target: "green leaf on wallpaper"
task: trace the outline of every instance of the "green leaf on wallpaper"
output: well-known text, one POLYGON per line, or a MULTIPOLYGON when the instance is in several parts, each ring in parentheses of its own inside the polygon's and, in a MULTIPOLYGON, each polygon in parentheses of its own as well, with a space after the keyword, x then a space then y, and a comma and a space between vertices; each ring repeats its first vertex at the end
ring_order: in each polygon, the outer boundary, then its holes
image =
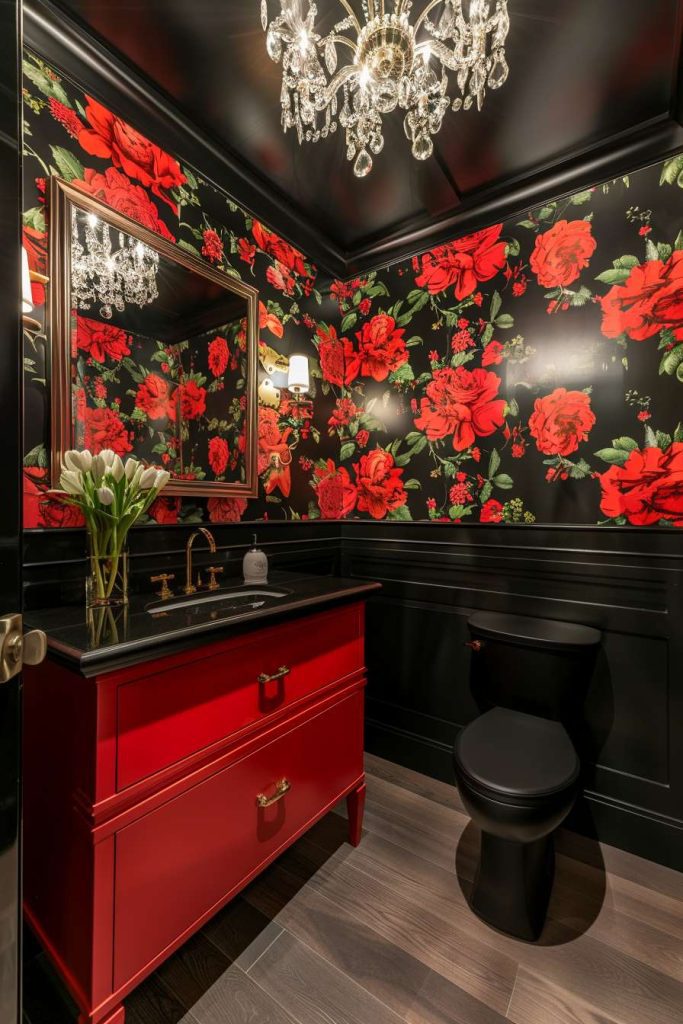
POLYGON ((497 450, 493 448, 490 455, 488 470, 488 477, 490 478, 494 477, 501 463, 501 459, 497 450))
POLYGON ((576 292, 568 291, 570 305, 573 307, 581 307, 587 304, 587 303, 592 297, 591 291, 585 286, 581 286, 576 292))
POLYGON ((448 513, 449 517, 453 520, 459 519, 463 517, 463 515, 467 514, 467 510, 465 506, 460 504, 450 506, 448 513))
POLYGON ((678 366, 676 373, 677 380, 683 382, 683 363, 678 366))
POLYGON ((356 311, 351 311, 344 316, 341 323, 341 329, 342 333, 343 333, 349 330, 354 326, 358 319, 356 311))
POLYGON ((673 441, 679 443, 683 442, 683 423, 679 422, 676 427, 674 431, 673 437, 673 441))
POLYGON ((679 344, 672 349, 664 353, 659 365, 659 375, 666 374, 671 375, 675 374, 683 363, 683 344, 679 344))
POLYGON ((645 426, 645 447, 652 448, 658 447, 656 435, 652 428, 647 423, 645 426))
POLYGON ((199 189, 199 184, 196 177, 191 169, 187 166, 183 166, 182 169, 186 179, 186 182, 190 189, 195 190, 199 189))
POLYGON ((520 244, 518 240, 513 238, 507 242, 506 251, 506 257, 515 257, 519 255, 520 251, 520 244))
POLYGON ((607 447, 594 452, 594 456, 611 465, 623 465, 627 460, 630 452, 615 448, 607 447))
POLYGON ((615 449, 622 450, 628 452, 638 449, 638 442, 631 438, 626 436, 622 436, 612 440, 612 444, 615 449))
POLYGON ((528 219, 525 219, 517 223, 517 226, 519 226, 530 229, 535 229, 537 225, 532 221, 528 219))
POLYGON ((314 519, 320 519, 320 511, 317 505, 314 501, 310 501, 309 503, 307 512, 309 520, 314 519))
POLYGON ((570 199, 570 203, 574 205, 580 205, 584 204, 590 200, 592 196, 592 190, 585 190, 580 192, 573 195, 570 199))
POLYGON ((679 250, 683 249, 683 230, 680 230, 677 235, 674 244, 674 249, 679 250))
POLYGON ((672 253, 672 246, 666 243, 658 243, 656 247, 658 257, 662 262, 666 262, 670 257, 672 253))
POLYGON ((418 435, 417 440, 411 444, 407 453, 408 457, 411 458, 419 453, 427 446, 428 442, 426 435, 418 435))
POLYGON ((43 209, 39 207, 33 207, 23 213, 22 218, 24 225, 32 228, 38 231, 44 232, 46 229, 45 215, 43 209))
POLYGON ((541 208, 538 213, 537 216, 539 220, 546 220, 550 218, 554 213, 557 207, 557 203, 551 203, 541 208))
POLYGON ((659 184, 673 184, 677 179, 679 175, 683 170, 683 154, 680 154, 665 161, 662 167, 659 184))
POLYGON ((60 82, 51 78, 40 68, 36 66, 28 60, 23 60, 23 71, 26 76, 43 94, 49 98, 54 98, 69 108, 72 106, 67 95, 60 82))
POLYGON ((406 343, 406 347, 412 347, 423 344, 423 340, 422 337, 415 335, 408 339, 406 343))
POLYGON ((648 238, 646 242, 646 260, 650 261, 659 260, 659 255, 658 250, 654 243, 648 238))
POLYGON ((83 166, 75 155, 63 147, 52 145, 50 148, 56 165, 62 177, 68 182, 77 179, 83 179, 84 175, 84 170, 83 166))
POLYGON ((596 276, 595 280, 609 285, 620 284, 627 280, 630 274, 629 270, 625 268, 615 268, 609 269, 596 276))
POLYGON ((426 291, 420 291, 418 297, 411 301, 409 300, 411 308, 411 314, 418 312, 428 304, 430 297, 429 293, 426 291))
POLYGON ((396 370, 391 372, 388 379, 390 383, 408 383, 414 380, 414 372, 409 362, 406 362, 396 370))
POLYGON ((507 413, 511 416, 516 418, 519 414, 519 406, 517 401, 513 396, 507 400, 507 413))
POLYGON ((481 340, 484 348, 488 345, 493 338, 494 329, 493 324, 487 323, 482 334, 481 340))
POLYGON ((613 266, 616 268, 625 268, 630 270, 633 267, 640 264, 638 257, 628 254, 619 257, 613 261, 613 266))
POLYGON ((469 362, 474 358, 474 352, 470 351, 466 352, 457 352, 453 354, 450 361, 450 365, 453 369, 463 365, 469 362))
POLYGON ((658 430, 655 435, 657 446, 660 450, 665 451, 671 446, 672 438, 670 434, 658 430))
POLYGON ((193 254, 194 255, 200 257, 201 255, 197 247, 192 244, 184 239, 178 239, 177 245, 182 249, 193 254))
POLYGON ((339 460, 343 461, 353 456, 356 450, 356 445, 354 441, 348 441, 341 445, 339 456, 339 460))
POLYGON ((420 490, 422 487, 421 483, 417 478, 412 478, 404 482, 404 488, 408 490, 420 490))
POLYGON ((508 474, 502 473, 492 478, 492 483, 497 487, 503 489, 511 489, 513 485, 513 480, 508 474))
POLYGON ((584 459, 580 459, 578 463, 572 464, 569 466, 568 471, 569 477, 573 479, 584 479, 591 474, 591 470, 590 466, 584 459))
POLYGON ((511 329, 514 325, 514 318, 509 314, 505 313, 500 315, 494 320, 495 325, 501 329, 511 329))
POLYGON ((494 291, 491 300, 489 316, 489 321, 494 321, 502 305, 502 300, 498 291, 494 291))
POLYGON ((389 293, 387 286, 382 282, 377 282, 370 287, 367 291, 368 296, 371 298, 375 298, 381 296, 387 296, 389 293))
POLYGON ((483 504, 490 498, 493 490, 493 484, 489 481, 485 481, 479 493, 479 501, 483 504))
POLYGON ((24 467, 29 468, 35 467, 40 468, 48 468, 48 460, 45 445, 39 444, 24 455, 23 462, 24 467))
POLYGON ((389 511, 387 515, 387 520, 408 521, 412 521, 412 517, 410 511, 406 505, 404 505, 396 509, 389 511))

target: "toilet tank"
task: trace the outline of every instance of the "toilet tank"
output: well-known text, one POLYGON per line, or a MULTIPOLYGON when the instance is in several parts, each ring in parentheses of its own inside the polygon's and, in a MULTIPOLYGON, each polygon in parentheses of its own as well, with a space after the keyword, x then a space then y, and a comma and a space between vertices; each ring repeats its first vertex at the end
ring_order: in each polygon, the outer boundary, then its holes
POLYGON ((592 675, 601 638, 600 631, 587 626, 555 620, 492 612, 477 612, 470 617, 468 624, 472 639, 471 684, 474 697, 481 710, 496 706, 502 706, 562 721, 570 721, 578 715, 583 704, 592 675))

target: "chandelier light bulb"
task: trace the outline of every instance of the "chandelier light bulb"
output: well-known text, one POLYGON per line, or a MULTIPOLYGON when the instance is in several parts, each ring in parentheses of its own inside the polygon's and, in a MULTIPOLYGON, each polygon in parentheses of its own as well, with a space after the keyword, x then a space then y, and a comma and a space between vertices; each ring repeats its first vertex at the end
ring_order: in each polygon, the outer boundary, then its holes
POLYGON ((306 0, 259 0, 261 23, 266 35, 266 50, 273 61, 282 64, 282 129, 295 128, 299 142, 324 140, 340 126, 346 133, 346 152, 357 177, 365 177, 373 167, 370 152, 377 154, 383 147, 383 117, 400 107, 404 114, 404 125, 415 159, 426 160, 434 153, 433 137, 441 130, 445 113, 482 107, 487 89, 499 89, 509 77, 504 45, 509 29, 508 0, 423 0, 421 6, 411 0, 362 0, 362 14, 357 14, 349 0, 339 0, 340 18, 325 35, 315 30, 316 4, 306 0), (277 7, 280 12, 270 19, 268 9, 277 7), (453 85, 458 95, 447 94, 453 85))

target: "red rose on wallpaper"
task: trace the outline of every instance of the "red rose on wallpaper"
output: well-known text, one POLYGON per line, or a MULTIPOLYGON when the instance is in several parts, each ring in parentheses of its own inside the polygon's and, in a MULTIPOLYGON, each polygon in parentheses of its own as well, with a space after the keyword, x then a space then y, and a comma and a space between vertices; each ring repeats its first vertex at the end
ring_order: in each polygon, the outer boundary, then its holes
POLYGON ((97 362, 104 363, 107 358, 118 363, 126 356, 130 355, 132 338, 122 329, 111 324, 97 321, 78 315, 77 320, 77 347, 88 354, 97 362))
POLYGON ((504 351, 504 346, 498 341, 492 340, 484 350, 481 363, 483 367, 490 365, 498 365, 503 361, 504 351))
POLYGON ((486 501, 483 505, 480 512, 480 522, 487 523, 500 523, 503 519, 503 505, 497 500, 492 498, 486 501))
POLYGON ((181 498, 159 496, 152 504, 148 510, 150 517, 160 524, 169 525, 174 525, 178 523, 181 504, 181 498))
POLYGON ((176 415, 175 403, 171 399, 171 385, 163 378, 153 373, 147 375, 140 384, 135 399, 135 405, 144 411, 150 420, 167 420, 175 421, 176 415))
POLYGON ((403 470, 394 466, 394 457, 388 452, 378 448, 360 458, 353 467, 355 472, 358 497, 357 502, 357 511, 368 512, 375 519, 384 519, 388 513, 406 504, 407 495, 401 479, 403 470))
POLYGON ((328 425, 331 429, 331 433, 337 428, 347 426, 354 418, 360 414, 362 410, 349 398, 344 397, 337 400, 335 407, 328 421, 328 425))
POLYGON ((57 122, 58 121, 72 138, 77 139, 81 130, 83 129, 83 124, 74 110, 68 107, 63 103, 52 96, 48 102, 50 112, 57 122))
POLYGON ((463 367, 453 368, 447 367, 434 372, 432 381, 426 386, 426 396, 421 399, 419 416, 415 420, 416 427, 425 432, 430 441, 449 435, 453 435, 453 448, 457 451, 462 451, 473 445, 476 437, 491 435, 504 421, 505 400, 497 398, 501 380, 495 373, 482 369, 468 370, 463 367))
POLYGON ((263 302, 259 301, 259 328, 262 330, 266 328, 277 337, 282 338, 284 334, 284 327, 280 319, 276 314, 269 312, 267 308, 263 302))
POLYGON ((83 447, 88 449, 95 454, 106 448, 110 449, 120 456, 126 455, 132 448, 126 428, 118 415, 108 408, 86 408, 84 416, 84 440, 83 447))
POLYGON ((229 351, 227 342, 225 338, 221 336, 217 336, 208 344, 208 366, 215 378, 224 374, 227 368, 229 359, 229 351))
POLYGON ((111 166, 103 174, 91 169, 85 169, 83 180, 75 179, 71 182, 74 186, 105 203, 113 209, 171 241, 176 241, 166 225, 160 218, 158 209, 145 190, 139 185, 133 184, 126 175, 111 166))
POLYGON ((225 498, 213 497, 208 499, 207 504, 208 517, 211 522, 218 523, 230 523, 239 522, 247 507, 247 500, 242 498, 225 498))
POLYGON ((345 379, 349 382, 360 376, 371 377, 377 381, 385 380, 390 373, 408 361, 409 354, 403 337, 406 330, 397 327, 394 318, 385 313, 380 313, 364 324, 362 330, 356 333, 358 349, 351 349, 347 356, 345 379))
POLYGON ((316 466, 313 476, 313 483, 322 519, 337 519, 346 517, 355 507, 357 496, 357 488, 352 482, 346 467, 336 467, 332 459, 328 459, 324 466, 316 466))
MULTIPOLYGON (((23 245, 26 250, 30 270, 45 275, 47 266, 47 233, 25 225, 22 232, 23 240, 23 245)), ((37 307, 44 305, 45 301, 45 285, 39 282, 31 282, 33 305, 37 307)))
POLYGON ((504 267, 506 255, 506 243, 499 240, 504 225, 497 224, 453 242, 435 248, 421 257, 421 272, 416 278, 415 283, 420 288, 427 288, 432 295, 454 286, 455 297, 460 301, 475 291, 479 282, 490 280, 504 267))
POLYGON ((208 458, 210 467, 216 476, 223 475, 227 467, 229 456, 229 450, 227 442, 222 437, 214 436, 209 440, 208 447, 208 458))
POLYGON ((177 214, 177 206, 164 192, 181 185, 187 180, 176 160, 92 98, 86 95, 87 104, 85 114, 90 127, 81 129, 78 138, 79 144, 88 154, 105 159, 110 159, 115 168, 121 169, 130 177, 138 181, 170 206, 177 214))
POLYGON ((182 417, 185 420, 189 420, 196 419, 206 411, 206 389, 191 379, 177 386, 172 398, 177 409, 179 403, 182 417))
POLYGON ((23 524, 25 529, 44 527, 80 527, 84 525, 84 518, 80 510, 49 495, 48 489, 47 470, 39 467, 24 468, 23 511, 23 524))
POLYGON ((253 267, 256 253, 256 246, 248 241, 246 238, 239 238, 237 244, 237 249, 239 257, 250 266, 253 267))
POLYGON ((203 232, 203 242, 201 254, 211 262, 219 262, 223 259, 224 249, 223 243, 217 232, 210 227, 203 232))
POLYGON ((602 493, 600 508, 604 515, 613 518, 624 516, 631 525, 652 526, 663 520, 679 527, 683 527, 683 443, 675 442, 665 452, 655 447, 632 451, 623 465, 612 465, 600 478, 602 493))
POLYGON ((294 276, 288 271, 282 268, 278 263, 267 268, 266 273, 266 279, 273 287, 287 295, 292 295, 294 291, 296 280, 294 276))
POLYGON ((577 450, 579 443, 586 440, 597 419, 590 406, 590 396, 580 391, 568 391, 564 388, 557 388, 551 394, 535 399, 534 410, 529 420, 530 433, 535 439, 538 450, 547 455, 557 455, 566 456, 577 450))
POLYGON ((683 341, 683 250, 676 250, 666 262, 654 260, 632 268, 627 280, 620 284, 614 285, 606 295, 600 299, 603 314, 602 331, 605 336, 612 338, 624 333, 633 340, 639 341, 647 339, 665 328, 671 328, 676 338, 683 341))
POLYGON ((530 258, 530 265, 538 280, 539 285, 547 288, 566 287, 578 278, 581 272, 588 264, 597 244, 591 233, 591 222, 583 220, 568 221, 560 220, 547 231, 537 236, 534 249, 530 258))
POLYGON ((346 368, 346 359, 352 352, 351 343, 345 338, 339 338, 335 326, 326 327, 322 324, 317 327, 316 338, 318 345, 318 351, 323 379, 329 383, 339 386, 343 386, 345 382, 348 383, 346 368))
POLYGON ((252 234, 258 248, 272 257, 285 268, 298 276, 306 276, 306 271, 304 257, 302 253, 274 232, 270 231, 258 220, 254 220, 252 224, 252 234))

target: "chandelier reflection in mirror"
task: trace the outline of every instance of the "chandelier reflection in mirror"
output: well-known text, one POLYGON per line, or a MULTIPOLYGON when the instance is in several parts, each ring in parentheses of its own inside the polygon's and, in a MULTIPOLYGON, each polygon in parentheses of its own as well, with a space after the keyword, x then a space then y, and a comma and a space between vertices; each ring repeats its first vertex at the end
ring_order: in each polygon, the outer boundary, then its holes
POLYGON ((268 0, 261 0, 261 15, 269 57, 283 66, 281 98, 283 129, 295 128, 300 142, 324 139, 340 125, 346 132, 347 155, 358 177, 364 177, 372 169, 372 155, 383 150, 382 117, 398 107, 405 111, 404 125, 415 159, 426 160, 433 154, 432 137, 440 131, 446 110, 469 109, 475 102, 481 110, 486 88, 500 88, 509 74, 503 46, 510 26, 506 0, 423 0, 421 12, 411 24, 412 0, 362 0, 362 20, 347 0, 336 0, 347 14, 326 34, 318 33, 315 23, 318 6, 305 0, 270 0, 271 5, 279 2, 280 12, 269 24, 268 0), (455 73, 459 95, 450 100, 448 71, 455 73), (349 53, 351 61, 339 66, 341 55, 349 53))
POLYGON ((106 319, 111 319, 114 309, 121 313, 129 303, 142 307, 154 301, 158 296, 156 277, 159 263, 159 254, 131 236, 118 230, 118 248, 113 248, 109 226, 92 213, 81 215, 82 237, 79 228, 78 212, 75 208, 72 213, 71 267, 71 288, 72 304, 83 310, 91 309, 92 303, 100 303, 99 314, 106 319))

